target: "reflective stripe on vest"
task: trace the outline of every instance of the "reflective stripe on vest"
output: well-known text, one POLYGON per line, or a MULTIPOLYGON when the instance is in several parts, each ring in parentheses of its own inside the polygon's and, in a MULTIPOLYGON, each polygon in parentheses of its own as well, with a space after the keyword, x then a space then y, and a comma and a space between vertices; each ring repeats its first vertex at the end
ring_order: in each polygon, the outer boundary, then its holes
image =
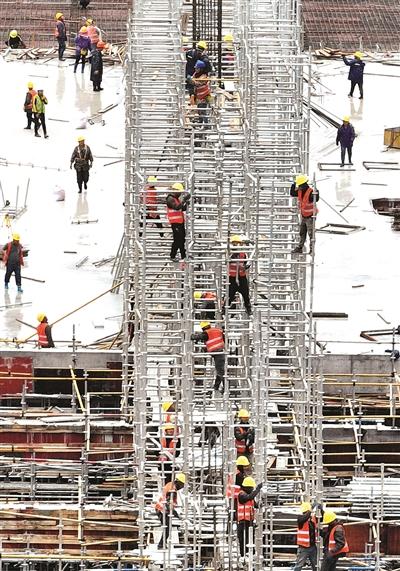
POLYGON ((89 39, 90 37, 91 44, 97 44, 98 40, 99 42, 99 37, 98 30, 96 26, 91 25, 91 26, 88 27, 87 32, 89 39))
MULTIPOLYGON (((183 224, 185 220, 184 214, 182 210, 175 210, 167 206, 167 217, 170 224, 183 224)), ((181 201, 177 198, 173 196, 174 202, 175 200, 176 205, 180 205, 181 201)))
POLYGON ((328 550, 330 551, 334 551, 336 547, 336 543, 334 537, 335 530, 339 527, 342 528, 345 541, 345 545, 338 551, 335 551, 335 556, 336 556, 342 553, 348 553, 349 551, 349 547, 346 538, 343 526, 340 524, 338 524, 334 526, 330 532, 329 537, 328 550))
MULTIPOLYGON (((163 488, 162 494, 159 499, 157 503, 155 505, 155 509, 162 512, 164 509, 167 499, 167 495, 171 492, 175 491, 175 486, 173 482, 168 482, 163 488)), ((177 502, 175 498, 173 498, 172 501, 174 508, 177 502)))
POLYGON ((309 186, 306 191, 303 192, 300 188, 298 191, 298 205, 302 216, 306 217, 310 217, 317 214, 318 210, 314 203, 315 202, 310 202, 310 196, 313 192, 313 189, 309 186))
POLYGON ((208 337, 206 343, 207 352, 214 352, 219 351, 224 349, 224 345, 223 332, 220 328, 211 328, 206 330, 208 337))
POLYGON ((229 264, 229 277, 236 277, 237 275, 240 277, 245 277, 246 275, 245 265, 244 261, 240 262, 240 260, 246 260, 246 255, 244 252, 240 252, 238 256, 237 261, 231 261, 229 264))
MULTIPOLYGON (((247 450, 249 454, 253 453, 255 447, 251 446, 247 447, 246 442, 245 440, 241 440, 235 439, 235 445, 237 452, 238 455, 245 454, 247 450)), ((239 427, 238 427, 241 433, 242 434, 247 433, 248 427, 246 428, 241 426, 239 427)))
POLYGON ((38 341, 40 346, 43 347, 48 347, 48 340, 47 336, 45 332, 46 328, 48 325, 48 323, 40 323, 36 328, 38 336, 38 341))
POLYGON ((208 80, 203 82, 196 82, 196 86, 195 90, 196 98, 201 101, 202 101, 208 97, 211 93, 208 80))
MULTIPOLYGON (((254 511, 254 500, 249 500, 249 501, 243 504, 238 501, 237 506, 237 521, 253 521, 254 519, 255 512, 254 511)), ((238 496, 239 499, 241 493, 243 493, 244 492, 240 492, 238 496)))
MULTIPOLYGON (((310 547, 310 531, 309 520, 308 520, 303 524, 302 528, 298 527, 297 534, 297 545, 304 547, 310 547)), ((315 516, 311 516, 311 520, 314 525, 315 527, 316 525, 316 520, 315 516)))

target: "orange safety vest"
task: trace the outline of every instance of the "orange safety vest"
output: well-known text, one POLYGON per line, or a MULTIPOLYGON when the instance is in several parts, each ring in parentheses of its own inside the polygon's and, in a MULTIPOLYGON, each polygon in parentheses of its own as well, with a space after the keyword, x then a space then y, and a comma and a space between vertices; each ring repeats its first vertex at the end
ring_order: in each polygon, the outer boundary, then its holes
POLYGON ((31 96, 31 101, 30 103, 25 105, 25 111, 30 111, 32 110, 33 102, 34 97, 38 94, 37 93, 34 89, 29 89, 28 92, 31 96))
POLYGON ((87 33, 89 38, 91 42, 91 44, 97 44, 97 43, 99 40, 98 28, 96 26, 92 25, 90 25, 87 29, 87 33))
MULTIPOLYGON (((239 522, 244 520, 247 521, 253 521, 255 516, 254 504, 254 500, 250 500, 243 504, 238 501, 237 504, 237 521, 239 522)), ((243 492, 242 491, 238 494, 238 499, 243 492)))
MULTIPOLYGON (((175 486, 173 482, 168 482, 163 488, 162 494, 159 499, 157 503, 155 505, 155 509, 158 511, 163 512, 164 510, 165 505, 167 501, 167 495, 171 493, 172 492, 176 491, 175 486)), ((172 500, 173 507, 175 507, 177 503, 177 500, 173 495, 172 500)))
POLYGON ((236 277, 237 275, 240 277, 245 277, 246 275, 245 262, 244 262, 247 258, 246 254, 244 252, 240 252, 238 257, 238 261, 233 261, 233 260, 229 262, 229 277, 236 277))
POLYGON ((216 300, 216 295, 214 293, 210 292, 206 292, 202 294, 201 299, 207 299, 216 300))
MULTIPOLYGON (((148 186, 144 192, 144 202, 146 206, 146 214, 150 217, 156 217, 157 213, 157 192, 154 187, 148 186)), ((143 203, 143 196, 142 201, 143 203)))
POLYGON ((48 325, 48 323, 40 323, 36 328, 38 336, 38 342, 40 347, 47 348, 48 346, 48 340, 47 336, 45 332, 46 328, 48 325))
MULTIPOLYGON (((200 81, 199 80, 195 82, 195 91, 196 99, 200 101, 204 101, 209 95, 210 97, 211 92, 208 80, 200 81)), ((208 76, 200 76, 202 77, 198 79, 203 79, 207 77, 208 76)))
MULTIPOLYGON (((182 224, 185 222, 185 218, 184 213, 182 210, 175 210, 167 206, 167 217, 170 224, 182 224)), ((174 197, 173 198, 177 206, 181 204, 181 202, 178 198, 174 197)))
MULTIPOLYGON (((246 453, 246 448, 248 452, 248 453, 252 454, 254 450, 254 446, 247 447, 245 441, 246 440, 241 440, 235 439, 235 445, 237 452, 238 456, 239 456, 246 453)), ((241 434, 243 434, 251 427, 247 427, 239 426, 239 431, 240 429, 241 434)))
POLYGON ((224 349, 225 344, 224 343, 223 333, 222 329, 218 328, 211 328, 206 330, 208 337, 207 341, 205 342, 207 350, 207 352, 216 352, 224 349))
POLYGON ((313 189, 309 186, 304 192, 299 189, 297 199, 298 197, 298 206, 301 213, 303 217, 310 217, 317 214, 318 210, 314 203, 315 202, 310 202, 310 196, 313 192, 313 189))
MULTIPOLYGON (((334 534, 337 527, 341 527, 344 530, 343 526, 340 524, 336 524, 331 530, 329 536, 328 550, 330 551, 334 551, 336 544, 334 537, 334 534)), ((343 553, 345 554, 349 552, 349 547, 346 538, 345 534, 344 533, 345 540, 345 544, 339 551, 335 552, 335 556, 339 555, 339 554, 343 553)))
MULTIPOLYGON (((302 529, 298 527, 297 534, 297 545, 299 546, 306 547, 310 547, 310 531, 309 520, 308 520, 303 524, 302 529)), ((317 522, 315 516, 311 516, 311 520, 315 527, 316 527, 317 522)))

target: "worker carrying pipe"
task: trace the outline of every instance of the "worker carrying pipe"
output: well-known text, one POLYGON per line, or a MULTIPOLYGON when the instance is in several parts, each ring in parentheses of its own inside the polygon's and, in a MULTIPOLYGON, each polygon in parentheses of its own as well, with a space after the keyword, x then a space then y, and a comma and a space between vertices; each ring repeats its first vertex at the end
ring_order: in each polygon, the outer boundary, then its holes
POLYGON ((295 182, 291 185, 290 196, 297 198, 298 207, 301 219, 300 222, 300 238, 298 246, 292 250, 292 253, 302 253, 305 242, 308 234, 310 243, 310 248, 309 253, 311 256, 313 252, 314 236, 314 220, 318 212, 316 204, 319 200, 319 191, 310 187, 308 183, 309 179, 307 175, 301 174, 296 177, 295 182))
POLYGON ((163 487, 162 494, 155 506, 157 516, 163 528, 163 532, 158 545, 158 549, 166 548, 166 544, 171 531, 172 517, 179 517, 179 516, 176 510, 178 499, 178 491, 182 489, 186 482, 186 475, 182 473, 177 473, 173 481, 169 482, 163 487))

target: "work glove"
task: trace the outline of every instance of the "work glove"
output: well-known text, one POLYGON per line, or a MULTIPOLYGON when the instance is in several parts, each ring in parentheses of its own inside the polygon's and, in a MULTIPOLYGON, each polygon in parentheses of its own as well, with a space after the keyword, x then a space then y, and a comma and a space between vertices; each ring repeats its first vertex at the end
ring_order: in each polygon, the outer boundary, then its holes
POLYGON ((263 485, 263 483, 259 483, 256 488, 256 491, 260 491, 262 489, 263 485))
POLYGON ((339 146, 339 142, 336 142, 336 145, 339 146))

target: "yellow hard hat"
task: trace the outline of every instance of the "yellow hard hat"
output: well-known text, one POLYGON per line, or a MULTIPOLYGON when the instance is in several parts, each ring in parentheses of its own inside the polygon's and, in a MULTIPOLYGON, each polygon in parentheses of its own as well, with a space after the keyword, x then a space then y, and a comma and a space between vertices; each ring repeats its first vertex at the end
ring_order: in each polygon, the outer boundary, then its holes
POLYGON ((204 41, 202 40, 197 43, 197 47, 201 49, 207 49, 207 43, 204 41))
POLYGON ((236 466, 248 466, 251 464, 246 456, 239 456, 236 461, 236 466))
POLYGON ((162 410, 165 412, 167 412, 173 404, 173 402, 171 401, 167 401, 162 404, 162 410))
POLYGON ((157 178, 158 177, 150 175, 152 176, 148 176, 147 181, 149 183, 153 183, 157 182, 157 178))
POLYGON ((18 34, 17 30, 11 30, 9 34, 9 37, 14 38, 15 38, 19 35, 18 34))
POLYGON ((186 483, 186 475, 182 473, 178 473, 175 477, 175 480, 180 482, 184 484, 186 483))
POLYGON ((234 38, 232 34, 226 34, 223 38, 224 41, 227 42, 233 42, 234 38))
POLYGON ((337 517, 334 511, 325 511, 323 517, 323 524, 328 524, 334 521, 337 517))
POLYGON ((184 187, 182 183, 177 182, 173 184, 172 187, 173 190, 181 192, 184 191, 184 187))
POLYGON ((307 182, 308 182, 308 176, 304 174, 300 174, 296 176, 295 182, 297 186, 298 186, 307 182))
POLYGON ((169 430, 175 430, 175 425, 172 423, 167 423, 163 425, 162 428, 164 431, 169 430))
POLYGON ((240 409, 238 412, 238 418, 250 418, 250 414, 248 410, 246 409, 240 409))
POLYGON ((308 511, 311 511, 312 507, 310 502, 303 502, 300 507, 301 514, 302 513, 304 513, 308 511))
POLYGON ((242 239, 240 235, 233 235, 232 237, 231 235, 230 242, 233 243, 237 243, 242 242, 242 239))
POLYGON ((200 323, 200 327, 203 329, 210 326, 210 322, 208 321, 203 321, 201 322, 200 323))
POLYGON ((90 18, 89 17, 86 21, 86 25, 91 25, 93 22, 94 21, 90 18))
POLYGON ((60 19, 63 15, 63 13, 58 12, 57 14, 56 12, 55 18, 56 20, 60 19))
POLYGON ((77 141, 80 142, 85 140, 85 137, 81 135, 77 137, 77 141))
POLYGON ((254 479, 251 477, 245 477, 242 483, 242 487, 250 487, 254 488, 256 487, 256 483, 254 479))
POLYGON ((32 83, 34 82, 28 82, 27 86, 28 88, 29 89, 33 89, 34 84, 32 83))
POLYGON ((357 51, 354 53, 354 57, 359 58, 357 59, 362 59, 363 55, 363 53, 359 51, 357 51))
POLYGON ((202 292, 198 291, 195 291, 194 294, 194 299, 196 300, 200 300, 202 297, 202 292))
POLYGON ((18 233, 13 233, 12 235, 12 239, 16 241, 19 241, 20 239, 20 234, 18 233))
POLYGON ((79 32, 80 33, 85 33, 87 32, 87 28, 86 26, 82 26, 79 32))
POLYGON ((37 316, 37 318, 38 322, 42 322, 45 318, 46 316, 47 315, 43 313, 39 313, 37 316))
POLYGON ((346 115, 346 116, 343 117, 343 122, 348 122, 350 121, 350 117, 346 115))

